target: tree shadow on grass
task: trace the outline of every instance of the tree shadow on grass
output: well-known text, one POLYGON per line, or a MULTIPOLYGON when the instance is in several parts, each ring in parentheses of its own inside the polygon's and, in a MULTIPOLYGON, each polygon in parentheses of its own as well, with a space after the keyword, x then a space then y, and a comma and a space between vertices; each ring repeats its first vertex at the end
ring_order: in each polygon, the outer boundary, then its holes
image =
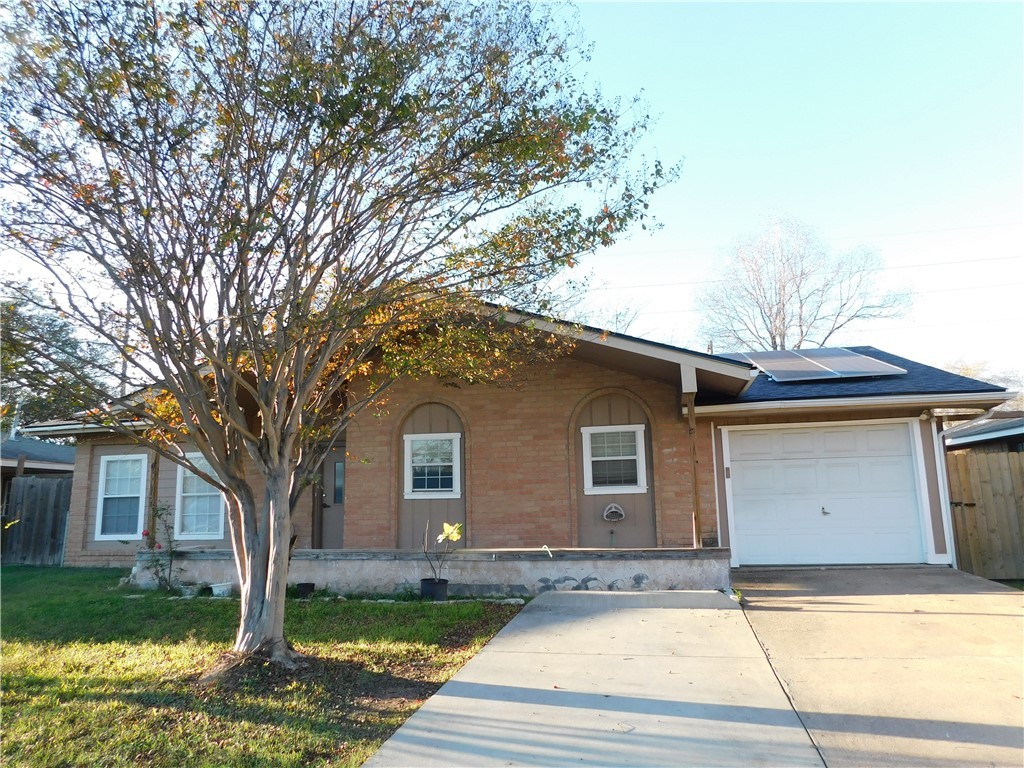
MULTIPOLYGON (((58 694, 65 708, 103 708, 114 702, 132 711, 131 719, 156 728, 172 730, 182 724, 195 729, 197 720, 204 722, 202 742, 215 752, 212 757, 216 763, 218 743, 238 725, 268 726, 302 736, 302 744, 357 742, 380 740, 388 737, 408 714, 439 688, 442 683, 425 679, 414 663, 397 663, 395 668, 381 673, 357 661, 326 657, 305 656, 297 668, 289 670, 251 657, 237 663, 224 653, 222 667, 212 680, 209 673, 198 672, 174 679, 162 679, 156 674, 129 681, 101 676, 90 677, 69 691, 67 678, 35 675, 17 680, 8 692, 18 701, 45 701, 58 694)), ((107 744, 112 753, 133 748, 129 742, 107 744)), ((223 739, 226 750, 232 739, 223 739)), ((310 763, 318 756, 309 754, 310 763)))

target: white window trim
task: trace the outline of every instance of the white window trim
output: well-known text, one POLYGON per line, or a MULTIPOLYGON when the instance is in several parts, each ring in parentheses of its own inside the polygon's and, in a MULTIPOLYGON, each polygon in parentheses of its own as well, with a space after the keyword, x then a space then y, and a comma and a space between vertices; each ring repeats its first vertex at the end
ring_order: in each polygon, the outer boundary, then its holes
POLYGON ((648 493, 645 434, 645 425, 639 425, 617 425, 590 427, 581 427, 583 448, 584 495, 639 494, 648 493), (637 456, 637 485, 621 486, 593 486, 591 444, 590 436, 595 433, 624 432, 633 431, 636 436, 637 456))
POLYGON ((404 499, 454 499, 461 498, 461 433, 420 433, 422 434, 404 434, 404 499), (421 440, 430 439, 437 440, 448 439, 452 441, 453 453, 453 489, 449 491, 414 491, 412 475, 412 442, 417 439, 421 440))
MULTIPOLYGON (((226 505, 223 493, 220 493, 220 512, 218 529, 216 533, 182 533, 183 501, 183 484, 186 472, 192 472, 181 465, 177 465, 174 529, 174 539, 179 540, 219 540, 224 538, 224 525, 226 505)), ((201 453, 186 453, 186 459, 194 460, 203 458, 201 453)))
POLYGON ((100 457, 98 490, 96 507, 95 540, 100 541, 124 541, 140 538, 144 525, 144 513, 147 494, 148 468, 148 456, 144 454, 123 454, 121 455, 109 455, 100 457), (139 506, 135 533, 102 534, 102 528, 105 493, 107 464, 113 461, 121 461, 128 460, 139 461, 142 465, 140 477, 139 506))

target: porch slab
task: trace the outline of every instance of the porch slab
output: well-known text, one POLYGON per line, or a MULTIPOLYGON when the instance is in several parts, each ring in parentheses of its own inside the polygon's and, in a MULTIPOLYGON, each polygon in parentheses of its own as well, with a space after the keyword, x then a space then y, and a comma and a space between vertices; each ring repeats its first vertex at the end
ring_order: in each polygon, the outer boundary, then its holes
MULTIPOLYGON (((724 548, 690 549, 479 549, 455 551, 446 562, 444 576, 450 580, 450 596, 531 596, 553 591, 611 591, 634 592, 684 590, 727 590, 730 584, 729 550, 724 548)), ((372 550, 298 550, 293 553, 289 571, 289 583, 309 582, 338 594, 396 594, 409 591, 419 592, 419 579, 431 576, 429 568, 420 551, 372 550)), ((237 582, 231 550, 185 550, 175 552, 175 571, 180 582, 211 583, 237 582)), ((132 579, 141 587, 156 586, 146 563, 152 555, 145 551, 138 556, 132 579)))

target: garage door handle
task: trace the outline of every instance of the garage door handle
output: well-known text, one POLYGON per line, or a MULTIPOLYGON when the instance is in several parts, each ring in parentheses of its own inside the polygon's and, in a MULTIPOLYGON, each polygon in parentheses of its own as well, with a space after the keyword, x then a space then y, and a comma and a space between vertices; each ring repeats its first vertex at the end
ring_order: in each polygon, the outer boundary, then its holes
POLYGON ((831 513, 827 511, 825 507, 823 506, 821 509, 821 514, 826 516, 831 514, 831 513))

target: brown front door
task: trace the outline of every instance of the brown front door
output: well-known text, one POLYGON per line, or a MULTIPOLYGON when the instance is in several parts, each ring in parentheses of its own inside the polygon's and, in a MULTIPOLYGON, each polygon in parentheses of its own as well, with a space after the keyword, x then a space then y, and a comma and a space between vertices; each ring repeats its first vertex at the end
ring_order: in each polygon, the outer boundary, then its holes
POLYGON ((322 479, 321 548, 328 549, 341 549, 344 545, 344 511, 345 489, 345 447, 343 442, 332 447, 322 466, 322 479))

